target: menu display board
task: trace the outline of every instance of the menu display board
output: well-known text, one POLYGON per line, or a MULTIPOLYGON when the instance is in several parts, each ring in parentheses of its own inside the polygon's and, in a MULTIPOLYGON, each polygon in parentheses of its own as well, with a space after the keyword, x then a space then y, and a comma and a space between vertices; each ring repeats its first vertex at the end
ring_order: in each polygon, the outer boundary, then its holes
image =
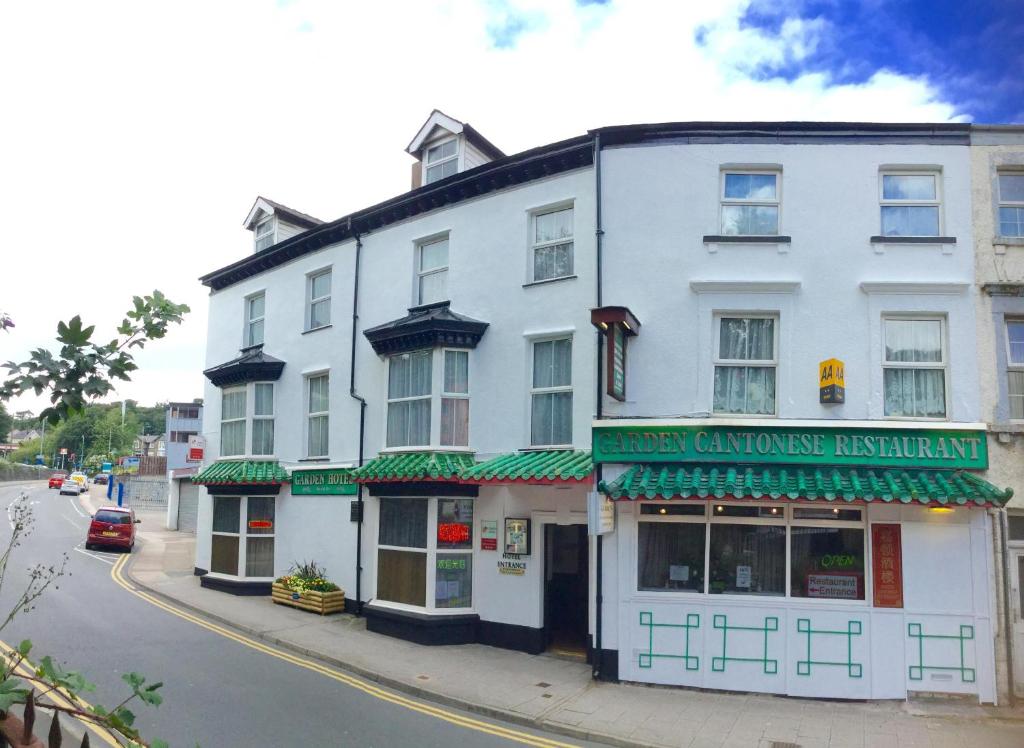
POLYGON ((901 526, 897 524, 876 524, 871 525, 872 568, 873 572, 873 603, 875 607, 903 608, 902 556, 901 549, 901 526))

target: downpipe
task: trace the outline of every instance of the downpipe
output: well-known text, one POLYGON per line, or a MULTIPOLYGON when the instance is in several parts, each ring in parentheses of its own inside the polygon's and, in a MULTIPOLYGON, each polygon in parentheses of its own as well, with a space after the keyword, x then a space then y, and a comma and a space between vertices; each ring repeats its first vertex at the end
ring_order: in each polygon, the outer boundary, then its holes
MULTIPOLYGON (((353 279, 353 301, 351 329, 350 376, 349 396, 358 401, 360 406, 358 452, 358 467, 362 467, 364 463, 366 399, 357 393, 356 386, 356 354, 357 346, 360 264, 362 245, 360 234, 355 233, 356 247, 353 279)), ((362 484, 357 484, 357 535, 356 558, 356 616, 362 616, 363 604, 361 591, 362 555, 362 536, 364 505, 362 484)), ((350 216, 348 223, 349 232, 352 233, 352 220, 350 216)))
MULTIPOLYGON (((601 149, 600 132, 594 135, 595 207, 596 275, 596 307, 601 307, 603 300, 602 277, 603 253, 602 197, 601 182, 601 149)), ((592 678, 599 679, 602 671, 603 641, 602 637, 603 621, 603 535, 597 535, 596 552, 595 613, 595 642, 592 666, 592 678)), ((603 414, 602 371, 602 353, 603 335, 599 329, 596 333, 596 419, 601 419, 603 414)), ((595 491, 602 478, 602 465, 597 465, 595 469, 594 486, 595 491)))

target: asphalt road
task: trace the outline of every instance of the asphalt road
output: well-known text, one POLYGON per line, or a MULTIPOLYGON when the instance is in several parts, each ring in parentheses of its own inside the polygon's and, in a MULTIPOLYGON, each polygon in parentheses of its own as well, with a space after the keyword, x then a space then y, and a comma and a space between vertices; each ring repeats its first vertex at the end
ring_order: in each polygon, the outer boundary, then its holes
MULTIPOLYGON (((20 615, 0 633, 0 639, 13 646, 26 637, 34 641, 33 658, 48 654, 68 669, 78 670, 98 687, 84 697, 91 703, 111 707, 129 693, 120 676, 129 670, 141 673, 150 681, 163 681, 164 704, 156 709, 140 705, 132 708, 144 738, 161 737, 174 746, 230 747, 241 746, 405 746, 428 747, 537 745, 549 748, 583 743, 443 707, 450 718, 471 720, 481 726, 475 729, 395 704, 354 687, 255 650, 160 609, 117 585, 110 575, 118 553, 86 552, 83 545, 89 518, 75 497, 62 496, 40 484, 18 487, 0 484, 0 505, 5 509, 25 491, 36 516, 32 534, 16 549, 0 592, 0 615, 4 615, 26 582, 29 565, 58 563, 65 552, 69 556, 66 575, 38 601, 34 610, 20 615)), ((0 522, 0 541, 5 546, 11 530, 8 520, 0 522)), ((404 702, 425 703, 405 696, 395 696, 404 702)))

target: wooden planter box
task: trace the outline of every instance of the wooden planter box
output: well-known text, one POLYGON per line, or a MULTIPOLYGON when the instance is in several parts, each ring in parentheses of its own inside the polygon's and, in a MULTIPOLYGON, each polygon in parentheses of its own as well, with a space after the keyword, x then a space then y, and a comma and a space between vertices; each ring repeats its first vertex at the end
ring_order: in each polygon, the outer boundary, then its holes
POLYGON ((276 604, 288 605, 297 608, 325 615, 343 611, 345 598, 343 590, 329 592, 309 591, 301 593, 296 593, 276 582, 272 586, 272 601, 276 604))

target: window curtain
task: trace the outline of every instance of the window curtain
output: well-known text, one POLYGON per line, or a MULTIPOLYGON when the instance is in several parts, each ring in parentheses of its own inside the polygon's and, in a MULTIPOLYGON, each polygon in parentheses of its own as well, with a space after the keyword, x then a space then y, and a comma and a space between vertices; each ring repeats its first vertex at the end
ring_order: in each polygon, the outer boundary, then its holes
POLYGON ((776 372, 774 367, 747 367, 717 366, 715 371, 713 411, 720 413, 771 415, 775 413, 776 372))
POLYGON ((544 388, 571 385, 571 339, 565 339, 534 343, 534 359, 533 382, 534 388, 544 388))
POLYGON ((445 351, 444 364, 444 393, 458 393, 463 394, 468 393, 468 351, 452 351, 445 351))
POLYGON ((419 548, 427 548, 427 540, 428 500, 409 498, 380 498, 379 534, 379 545, 419 548))
POLYGON ((638 537, 638 590, 686 590, 703 592, 704 572, 705 523, 664 523, 640 522, 638 537))
POLYGON ((890 319, 885 321, 885 347, 886 361, 895 362, 930 362, 937 363, 942 361, 942 343, 941 336, 942 326, 940 320, 906 320, 890 319))
POLYGON ((534 394, 532 400, 531 431, 531 445, 557 445, 570 444, 572 440, 572 392, 567 392, 534 394))
POLYGON ((941 369, 905 369, 886 369, 884 373, 885 415, 900 417, 923 417, 940 418, 945 416, 946 409, 945 380, 945 371, 941 369))
POLYGON ((720 322, 720 337, 719 360, 772 360, 774 356, 774 318, 722 318, 720 322))

